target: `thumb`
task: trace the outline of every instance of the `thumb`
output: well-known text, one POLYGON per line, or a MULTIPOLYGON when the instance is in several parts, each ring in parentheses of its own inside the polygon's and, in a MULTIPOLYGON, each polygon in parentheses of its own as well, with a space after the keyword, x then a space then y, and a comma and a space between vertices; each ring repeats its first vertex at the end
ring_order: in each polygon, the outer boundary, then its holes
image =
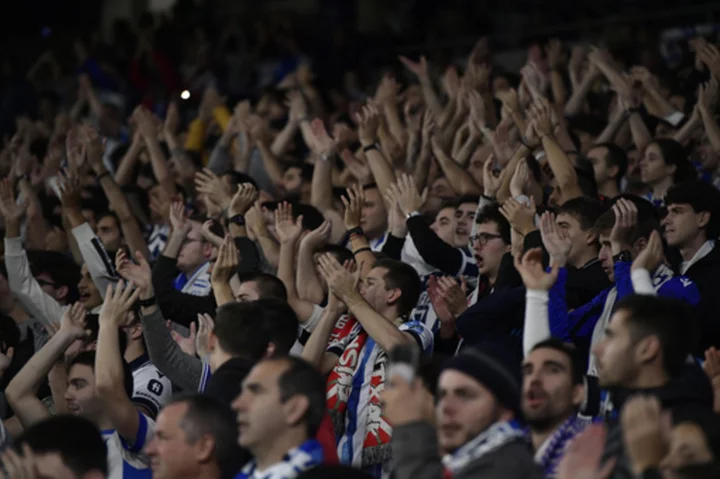
POLYGON ((461 288, 464 293, 467 293, 467 281, 465 276, 462 276, 461 279, 461 288))
POLYGON ((142 253, 138 250, 135 253, 136 258, 138 262, 141 266, 143 266, 147 265, 147 262, 144 257, 142 253))
POLYGON ((12 361, 12 360, 14 356, 14 347, 9 347, 6 352, 5 355, 8 359, 8 360, 12 361))
POLYGON ((190 334, 189 338, 194 340, 196 336, 197 330, 197 326, 195 322, 191 322, 190 327, 190 334))
POLYGON ((298 226, 302 226, 303 216, 304 215, 299 215, 296 220, 295 224, 298 226))

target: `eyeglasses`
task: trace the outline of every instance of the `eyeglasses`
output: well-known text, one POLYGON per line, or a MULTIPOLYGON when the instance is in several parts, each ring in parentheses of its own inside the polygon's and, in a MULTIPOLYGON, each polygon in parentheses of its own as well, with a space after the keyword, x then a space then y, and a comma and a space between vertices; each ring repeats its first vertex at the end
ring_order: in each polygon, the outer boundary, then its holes
POLYGON ((181 247, 184 247, 194 242, 198 242, 203 243, 206 241, 203 239, 185 238, 181 244, 181 247))
POLYGON ((483 233, 479 233, 474 235, 469 238, 471 247, 477 242, 478 244, 483 246, 487 244, 490 240, 502 238, 502 236, 497 234, 483 233))

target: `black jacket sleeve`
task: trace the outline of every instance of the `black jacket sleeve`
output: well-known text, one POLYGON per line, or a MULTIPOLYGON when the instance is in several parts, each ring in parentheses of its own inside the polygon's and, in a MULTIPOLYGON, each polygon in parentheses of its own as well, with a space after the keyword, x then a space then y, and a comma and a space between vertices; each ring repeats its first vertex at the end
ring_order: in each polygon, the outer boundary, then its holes
POLYGON ((413 216, 407 220, 408 230, 413 240, 418 251, 425 262, 437 268, 444 273, 453 276, 457 275, 463 263, 463 254, 461 250, 446 243, 435 234, 422 216, 413 216))
POLYGON ((158 305, 164 317, 188 328, 192 322, 196 320, 199 313, 207 313, 214 317, 217 306, 213 295, 203 296, 195 296, 180 292, 174 288, 173 283, 177 274, 176 259, 160 255, 153 268, 152 281, 158 305))
POLYGON ((384 245, 381 252, 390 258, 397 260, 401 260, 401 255, 402 249, 404 245, 405 239, 396 237, 390 234, 389 234, 384 245))

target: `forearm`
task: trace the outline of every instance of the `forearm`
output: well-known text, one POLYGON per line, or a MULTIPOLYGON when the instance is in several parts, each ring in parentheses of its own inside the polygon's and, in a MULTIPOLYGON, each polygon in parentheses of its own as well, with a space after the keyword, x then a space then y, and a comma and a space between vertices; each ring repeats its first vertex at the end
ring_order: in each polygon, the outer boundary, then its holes
POLYGON ((261 140, 256 143, 260 152, 265 169, 274 185, 281 185, 282 183, 283 171, 279 162, 267 145, 263 140, 261 140))
POLYGON ((536 344, 551 337, 548 313, 548 309, 549 295, 547 291, 535 290, 527 290, 526 294, 525 317, 523 336, 523 343, 524 355, 527 356, 532 350, 536 344))
POLYGON ((417 162, 415 165, 413 176, 415 180, 415 184, 420 192, 428 185, 428 178, 431 160, 430 149, 429 145, 423 143, 420 149, 417 162))
POLYGON ((657 89, 650 85, 646 86, 646 97, 650 96, 649 97, 655 105, 657 112, 657 116, 660 118, 664 118, 676 112, 677 111, 657 89))
MULTIPOLYGON (((388 191, 390 186, 395 180, 395 176, 390 164, 385 157, 376 147, 366 152, 366 156, 369 166, 379 190, 380 192, 388 191)), ((370 145, 362 145, 365 147, 370 145)))
POLYGON ((443 152, 435 157, 436 158, 443 173, 454 192, 458 195, 481 195, 481 188, 467 172, 443 152))
POLYGON ((564 109, 565 116, 571 117, 581 113, 583 107, 588 93, 590 90, 592 85, 596 78, 596 75, 587 74, 582 80, 580 84, 573 92, 564 109))
POLYGON ((174 196, 176 193, 175 184, 173 180, 167 160, 162 150, 156 137, 147 134, 144 139, 150 158, 152 170, 156 180, 165 190, 170 196, 174 196))
POLYGON ((720 128, 710 112, 704 108, 700 108, 701 117, 703 122, 704 128, 709 141, 715 154, 720 154, 720 128))
POLYGON ((333 199, 332 192, 332 184, 333 154, 328 158, 318 158, 315 162, 311 186, 311 205, 315 207, 322 212, 332 208, 333 199))
POLYGON ((364 279, 372 269, 374 266, 376 259, 375 255, 371 249, 368 241, 364 234, 352 234, 350 238, 350 244, 354 257, 356 263, 359 269, 360 278, 364 279))
POLYGON ((228 303, 234 302, 235 300, 230 284, 226 281, 212 281, 212 291, 216 301, 218 307, 228 303))
POLYGON ((304 347, 302 354, 302 358, 318 369, 321 369, 328 345, 329 339, 337 321, 341 313, 331 311, 327 307, 323 310, 322 317, 308 339, 304 347))
POLYGON ((375 311, 357 291, 353 292, 342 298, 349 310, 360 323, 367 334, 385 351, 391 351, 395 346, 406 343, 409 339, 396 325, 375 311))
POLYGON ((629 122, 633 141, 637 150, 642 154, 647 146, 652 140, 650 133, 641 115, 636 112, 630 113, 629 122))
POLYGON ((567 96, 566 90, 561 73, 556 70, 551 70, 550 75, 550 82, 555 106, 559 108, 561 112, 564 107, 567 96))
POLYGON ((123 186, 133 183, 133 178, 139 155, 142 149, 142 144, 138 141, 133 141, 133 142, 128 150, 121 160, 114 177, 116 183, 123 186))
POLYGON ((295 261, 294 254, 297 241, 292 241, 282 242, 280 245, 277 276, 283 283, 286 289, 289 303, 293 300, 299 299, 295 278, 295 261))
POLYGON ((185 239, 185 235, 177 231, 173 231, 170 236, 166 245, 165 249, 162 254, 167 258, 176 259, 178 255, 183 243, 185 239))
POLYGON ((595 145, 605 143, 612 143, 617 133, 625 121, 625 117, 624 112, 620 107, 614 114, 610 121, 595 142, 595 145))
POLYGON ((326 297, 323 291, 316 271, 313 257, 314 252, 302 241, 298 253, 296 279, 295 283, 297 292, 299 298, 316 304, 321 304, 326 297))
POLYGON ((257 236, 257 242, 262 250, 262 254, 270 265, 276 268, 278 267, 280 259, 279 258, 279 248, 277 242, 269 235, 265 235, 257 236))
POLYGON ((298 127, 298 123, 294 121, 288 121, 283 130, 278 133, 270 147, 272 154, 276 156, 282 156, 286 151, 288 146, 294 137, 298 127))
POLYGON ((76 240, 84 262, 93 281, 97 287, 100 294, 104 297, 109 284, 114 284, 118 278, 115 270, 113 261, 109 256, 104 246, 100 240, 93 232, 88 223, 84 223, 79 226, 72 229, 72 235, 76 240))
POLYGON ((9 384, 5 392, 6 396, 14 409, 21 404, 23 400, 29 397, 34 397, 53 366, 63 355, 69 346, 75 341, 74 337, 67 334, 64 330, 59 330, 46 344, 46 345, 33 355, 9 384))
POLYGON ((548 160, 549 165, 558 184, 562 192, 564 201, 583 195, 579 187, 578 182, 577 175, 571 161, 557 142, 554 137, 547 135, 542 138, 542 144, 548 160))
POLYGON ((398 108, 396 103, 386 103, 383 109, 390 133, 398 143, 402 146, 406 145, 407 141, 407 134, 400 119, 398 108))
POLYGON ((701 127, 704 123, 701 118, 697 118, 694 114, 673 136, 674 140, 682 144, 685 144, 696 130, 701 127))
POLYGON ((217 175, 223 175, 230 170, 231 158, 229 147, 218 142, 211 153, 207 166, 207 168, 217 175))
POLYGON ((479 138, 471 134, 462 146, 457 154, 454 158, 455 162, 463 169, 466 167, 469 160, 477 148, 480 144, 479 138))
POLYGON ((508 172, 506 174, 502 175, 500 185, 496 194, 497 201, 500 203, 504 203, 507 199, 511 197, 510 188, 511 179, 513 175, 510 173, 515 171, 519 163, 529 152, 528 148, 523 145, 521 145, 515 152, 513 156, 505 168, 508 172))
POLYGON ((95 363, 95 387, 99 398, 106 404, 107 398, 119 395, 126 395, 124 388, 124 372, 122 362, 122 356, 119 346, 119 329, 113 324, 101 321, 98 334, 97 345, 97 351, 95 363))
POLYGON ((443 112, 443 108, 442 107, 438 96, 434 89, 432 82, 429 77, 420 77, 420 83, 423 95, 427 108, 432 111, 435 117, 439 119, 443 112))

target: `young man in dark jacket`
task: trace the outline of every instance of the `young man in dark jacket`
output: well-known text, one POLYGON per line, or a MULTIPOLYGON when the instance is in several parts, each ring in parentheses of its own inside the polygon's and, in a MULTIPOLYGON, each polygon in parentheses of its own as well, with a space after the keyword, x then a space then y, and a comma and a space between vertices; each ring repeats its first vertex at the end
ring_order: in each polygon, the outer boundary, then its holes
POLYGON ((705 349, 720 344, 720 322, 717 318, 717 312, 720 308, 720 269, 720 248, 716 248, 716 240, 720 232, 720 193, 713 185, 703 182, 680 183, 671 189, 666 196, 667 214, 662 222, 665 229, 665 237, 669 246, 677 252, 674 268, 678 274, 685 275, 694 281, 700 293, 700 302, 696 308, 697 316, 700 320, 701 340, 693 354, 702 358, 705 349))
MULTIPOLYGON (((709 380, 700 367, 687 361, 698 339, 691 308, 680 300, 651 296, 631 295, 618 302, 606 330, 605 337, 592 349, 597 358, 598 379, 600 387, 609 390, 614 411, 620 411, 627 398, 638 394, 654 396, 659 400, 664 410, 669 410, 675 413, 690 410, 703 410, 712 411, 713 393, 709 380)), ((611 422, 607 438, 604 459, 618 458, 611 479, 629 479, 635 477, 629 467, 622 438, 622 430, 615 420, 611 422)))

